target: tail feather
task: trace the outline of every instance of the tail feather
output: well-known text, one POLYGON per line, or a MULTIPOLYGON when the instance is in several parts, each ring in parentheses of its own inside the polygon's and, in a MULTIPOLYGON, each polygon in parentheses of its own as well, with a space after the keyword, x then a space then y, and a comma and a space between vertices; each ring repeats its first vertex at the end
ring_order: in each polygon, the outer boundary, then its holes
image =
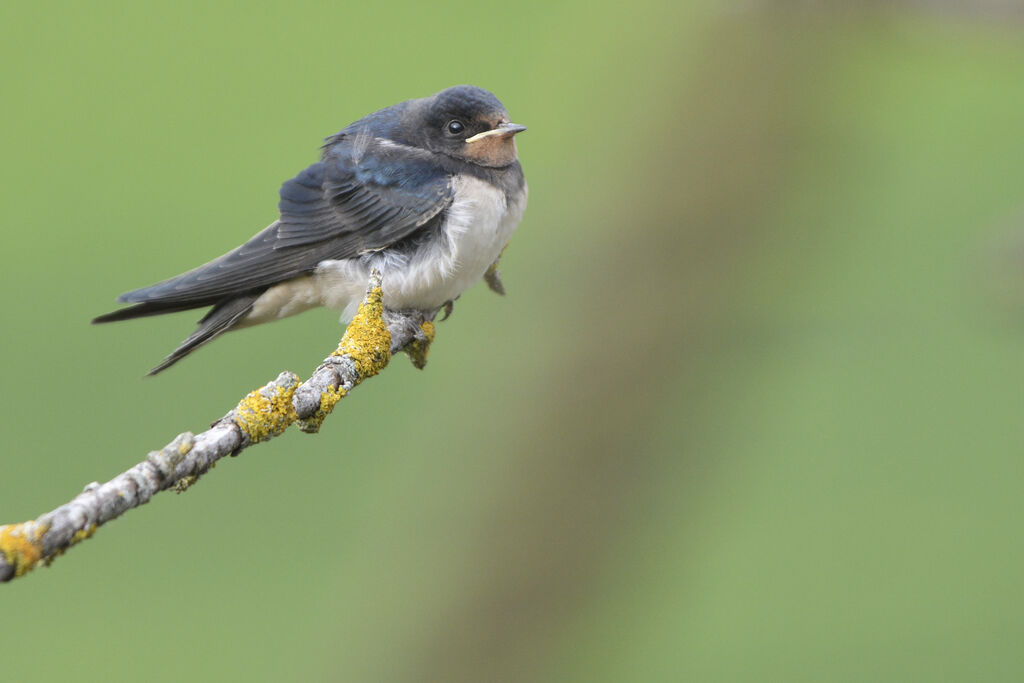
POLYGON ((201 307, 209 304, 170 304, 158 302, 143 302, 98 316, 90 321, 94 324, 101 324, 106 323, 177 312, 201 307))
POLYGON ((199 327, 159 364, 147 373, 150 377, 164 370, 177 362, 201 346, 216 338, 236 325, 251 309, 260 293, 241 296, 220 302, 211 309, 199 322, 199 327))

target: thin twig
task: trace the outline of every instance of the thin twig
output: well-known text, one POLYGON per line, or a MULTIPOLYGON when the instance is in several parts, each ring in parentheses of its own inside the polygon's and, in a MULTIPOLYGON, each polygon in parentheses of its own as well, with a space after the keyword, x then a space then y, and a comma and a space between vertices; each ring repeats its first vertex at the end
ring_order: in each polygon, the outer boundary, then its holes
POLYGON ((248 394, 236 407, 201 434, 181 433, 162 449, 149 453, 145 460, 104 484, 91 483, 73 500, 28 522, 0 526, 0 583, 23 575, 41 563, 47 565, 73 545, 92 536, 96 528, 147 502, 157 493, 167 489, 186 490, 222 458, 279 435, 295 422, 303 432, 316 432, 339 400, 364 380, 383 370, 393 354, 404 350, 418 367, 423 367, 434 333, 432 320, 437 311, 392 311, 383 309, 380 273, 373 272, 365 298, 338 346, 303 384, 295 374, 283 371, 275 380, 248 394))

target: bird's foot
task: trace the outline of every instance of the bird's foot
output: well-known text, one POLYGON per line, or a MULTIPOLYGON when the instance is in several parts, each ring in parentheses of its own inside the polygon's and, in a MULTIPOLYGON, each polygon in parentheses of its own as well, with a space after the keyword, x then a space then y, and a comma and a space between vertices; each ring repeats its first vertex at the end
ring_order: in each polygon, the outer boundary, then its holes
POLYGON ((454 300, 449 300, 438 310, 443 312, 444 314, 440 321, 442 322, 448 319, 453 311, 454 305, 454 300))
POLYGON ((435 327, 433 321, 439 309, 432 312, 428 312, 412 310, 392 311, 385 309, 384 314, 385 319, 391 331, 393 340, 402 339, 412 339, 399 348, 393 345, 391 353, 396 353, 400 350, 407 354, 416 369, 421 369, 425 367, 430 346, 435 336, 435 327))
POLYGON ((501 276, 501 275, 497 268, 497 261, 495 261, 487 270, 484 275, 484 279, 490 289, 494 292, 500 295, 505 295, 505 290, 501 276))

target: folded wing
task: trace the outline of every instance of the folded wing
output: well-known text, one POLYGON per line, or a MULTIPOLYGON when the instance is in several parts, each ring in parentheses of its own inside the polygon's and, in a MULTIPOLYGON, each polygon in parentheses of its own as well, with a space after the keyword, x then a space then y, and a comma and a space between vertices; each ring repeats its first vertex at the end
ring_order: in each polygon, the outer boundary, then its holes
POLYGON ((149 305, 140 315, 154 315, 154 304, 177 310, 215 304, 228 297, 259 291, 275 284, 313 271, 322 260, 353 258, 366 251, 382 249, 410 236, 444 211, 453 201, 449 175, 418 151, 381 141, 356 146, 350 138, 342 138, 323 160, 312 165, 284 184, 280 191, 280 219, 236 249, 207 264, 159 284, 125 293, 118 301, 149 305))

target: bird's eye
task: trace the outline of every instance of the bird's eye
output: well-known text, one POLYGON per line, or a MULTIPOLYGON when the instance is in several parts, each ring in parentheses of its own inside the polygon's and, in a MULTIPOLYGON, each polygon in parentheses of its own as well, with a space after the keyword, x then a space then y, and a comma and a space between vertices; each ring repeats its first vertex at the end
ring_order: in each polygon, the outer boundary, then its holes
POLYGON ((446 126, 447 130, 450 134, 457 135, 461 133, 465 130, 465 126, 461 121, 457 120, 452 120, 446 126))

